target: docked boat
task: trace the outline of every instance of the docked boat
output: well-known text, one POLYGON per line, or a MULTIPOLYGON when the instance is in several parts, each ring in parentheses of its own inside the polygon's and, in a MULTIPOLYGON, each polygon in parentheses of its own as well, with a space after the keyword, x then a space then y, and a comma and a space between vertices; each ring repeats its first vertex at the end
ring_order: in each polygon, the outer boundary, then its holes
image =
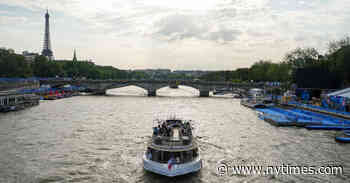
POLYGON ((39 105, 39 96, 33 95, 35 94, 23 94, 13 93, 1 94, 0 92, 0 112, 7 112, 21 110, 32 106, 39 105))
POLYGON ((250 90, 249 90, 247 98, 242 98, 240 104, 246 107, 253 108, 263 108, 275 106, 271 98, 264 96, 264 91, 261 89, 255 88, 250 90))
POLYGON ((198 172, 202 167, 202 161, 200 157, 197 143, 193 135, 192 130, 193 128, 190 121, 185 121, 178 119, 169 119, 162 121, 158 121, 158 126, 153 127, 153 134, 151 139, 148 144, 147 150, 143 157, 143 165, 145 170, 151 172, 162 175, 170 177, 178 176, 195 172, 198 172))
POLYGON ((335 140, 339 142, 346 143, 350 143, 350 136, 348 135, 341 135, 343 136, 339 136, 335 137, 335 140))
POLYGON ((334 125, 309 125, 305 127, 310 130, 340 130, 338 131, 343 130, 350 130, 350 126, 334 125))
POLYGON ((343 130, 339 136, 338 134, 335 138, 336 141, 339 142, 346 143, 350 143, 350 131, 348 130, 343 130))
POLYGON ((242 99, 244 97, 240 94, 235 94, 233 97, 233 98, 238 99, 242 99))
POLYGON ((42 98, 44 98, 44 100, 55 100, 59 98, 55 95, 46 95, 42 98))
POLYGON ((253 108, 265 108, 274 106, 274 104, 271 100, 265 99, 248 98, 243 98, 240 103, 242 103, 240 104, 246 107, 253 108))

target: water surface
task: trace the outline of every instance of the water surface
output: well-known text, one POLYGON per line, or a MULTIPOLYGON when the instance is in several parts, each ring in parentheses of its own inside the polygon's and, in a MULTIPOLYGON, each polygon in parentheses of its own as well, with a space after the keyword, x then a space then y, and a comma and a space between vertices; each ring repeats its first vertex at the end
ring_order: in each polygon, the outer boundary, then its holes
POLYGON ((300 128, 281 128, 275 127, 257 118, 255 112, 240 105, 239 100, 225 97, 198 98, 198 91, 191 88, 183 87, 176 89, 164 88, 158 91, 159 97, 146 97, 143 90, 131 87, 109 91, 109 96, 82 96, 53 101, 42 101, 39 106, 16 112, 0 114, 0 182, 17 182, 21 183, 36 182, 126 182, 232 182, 349 182, 350 178, 348 173, 350 165, 350 146, 346 144, 339 144, 334 141, 335 132, 323 131, 310 131, 300 128), (204 168, 198 173, 171 179, 143 171, 141 158, 152 131, 153 120, 157 118, 164 118, 170 115, 174 115, 186 119, 191 119, 195 121, 195 132, 198 137, 204 168), (337 161, 344 167, 345 175, 341 176, 300 175, 282 176, 248 176, 240 175, 219 177, 216 173, 216 164, 221 159, 244 161, 280 162, 301 165, 314 165, 337 161))

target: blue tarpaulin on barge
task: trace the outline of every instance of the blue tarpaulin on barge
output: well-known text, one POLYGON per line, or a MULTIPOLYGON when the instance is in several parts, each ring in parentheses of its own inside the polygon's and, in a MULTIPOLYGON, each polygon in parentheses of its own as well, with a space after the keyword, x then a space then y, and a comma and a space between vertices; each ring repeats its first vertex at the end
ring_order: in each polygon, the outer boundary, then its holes
POLYGON ((337 126, 350 125, 350 120, 343 119, 314 112, 302 110, 300 109, 283 109, 275 107, 272 108, 256 109, 258 111, 264 114, 259 116, 262 119, 270 119, 274 121, 276 123, 288 123, 286 122, 294 123, 297 125, 315 125, 315 124, 331 126, 337 126))

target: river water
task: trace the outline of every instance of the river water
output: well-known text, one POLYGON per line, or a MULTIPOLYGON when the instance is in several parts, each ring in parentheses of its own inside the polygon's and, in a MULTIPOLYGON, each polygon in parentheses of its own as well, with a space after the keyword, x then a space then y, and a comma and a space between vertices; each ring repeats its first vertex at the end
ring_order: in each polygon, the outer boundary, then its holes
POLYGON ((252 110, 241 106, 238 99, 230 97, 220 97, 198 98, 198 91, 191 88, 183 87, 176 89, 164 88, 158 91, 159 97, 146 97, 144 91, 138 88, 129 87, 120 89, 108 91, 109 96, 82 96, 53 101, 42 101, 39 106, 34 107, 20 111, 0 114, 0 183, 15 182, 25 183, 32 182, 48 183, 55 182, 144 182, 154 183, 159 182, 349 182, 350 158, 350 146, 346 144, 339 144, 334 141, 335 132, 323 131, 311 131, 301 128, 281 128, 275 127, 257 118, 256 113, 252 110), (165 118, 170 115, 193 120, 200 147, 200 153, 203 160, 203 168, 199 173, 173 178, 168 178, 143 171, 141 158, 152 132, 153 120, 157 118, 165 118), (340 163, 344 168, 344 175, 269 175, 265 176, 257 175, 244 175, 218 176, 216 169, 217 162, 223 159, 230 161, 264 163, 273 165, 281 163, 297 165, 326 165, 330 162, 340 163))

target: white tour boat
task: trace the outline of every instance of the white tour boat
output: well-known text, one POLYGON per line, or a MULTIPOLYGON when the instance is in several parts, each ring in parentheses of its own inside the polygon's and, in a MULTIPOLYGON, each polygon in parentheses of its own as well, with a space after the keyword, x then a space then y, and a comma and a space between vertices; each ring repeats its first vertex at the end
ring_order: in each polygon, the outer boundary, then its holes
POLYGON ((193 127, 191 125, 190 121, 185 121, 177 119, 170 119, 163 121, 159 121, 157 126, 153 128, 153 134, 151 139, 148 144, 147 150, 143 156, 143 165, 145 170, 158 174, 170 177, 172 177, 186 174, 199 171, 202 167, 202 161, 199 154, 198 147, 197 143, 193 136, 192 131, 193 127))

